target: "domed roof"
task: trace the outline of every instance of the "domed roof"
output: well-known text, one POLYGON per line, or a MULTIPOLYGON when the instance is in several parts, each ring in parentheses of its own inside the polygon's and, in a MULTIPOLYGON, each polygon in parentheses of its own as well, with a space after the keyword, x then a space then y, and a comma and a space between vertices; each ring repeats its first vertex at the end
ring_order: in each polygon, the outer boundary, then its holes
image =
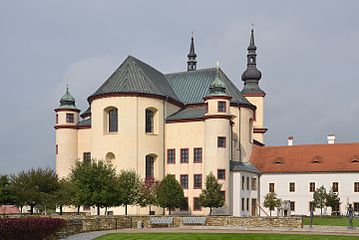
POLYGON ((67 109, 71 108, 69 109, 77 109, 75 103, 75 98, 70 94, 68 86, 67 85, 66 91, 62 98, 60 100, 60 107, 58 108, 62 109, 61 108, 65 109, 65 108, 67 109))
POLYGON ((241 78, 243 81, 250 80, 260 80, 262 75, 262 73, 257 69, 255 65, 251 65, 242 73, 241 78))
POLYGON ((224 82, 221 78, 219 68, 218 62, 217 64, 216 75, 215 79, 211 82, 209 88, 209 92, 208 96, 228 96, 228 94, 226 92, 226 86, 224 82))

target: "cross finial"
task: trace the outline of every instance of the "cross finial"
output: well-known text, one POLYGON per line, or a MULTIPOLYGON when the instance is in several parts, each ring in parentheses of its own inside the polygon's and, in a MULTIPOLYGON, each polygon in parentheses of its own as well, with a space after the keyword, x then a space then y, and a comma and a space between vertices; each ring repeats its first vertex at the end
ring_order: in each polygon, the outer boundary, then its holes
POLYGON ((216 74, 219 75, 219 61, 217 61, 216 64, 216 74))
POLYGON ((194 31, 192 31, 191 33, 192 39, 194 36, 194 31))
POLYGON ((68 92, 69 88, 69 84, 66 84, 66 89, 68 92))

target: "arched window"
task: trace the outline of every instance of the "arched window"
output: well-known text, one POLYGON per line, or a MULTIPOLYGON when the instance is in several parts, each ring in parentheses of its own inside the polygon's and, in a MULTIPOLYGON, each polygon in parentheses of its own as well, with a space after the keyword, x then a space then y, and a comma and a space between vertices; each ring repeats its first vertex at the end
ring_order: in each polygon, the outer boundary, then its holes
POLYGON ((145 111, 145 132, 148 133, 154 133, 155 120, 155 116, 156 110, 151 108, 147 108, 145 111))
POLYGON ((149 183, 152 183, 154 180, 154 168, 155 160, 156 156, 152 155, 146 155, 145 160, 145 181, 149 183))
POLYGON ((109 164, 113 164, 114 160, 115 160, 115 156, 112 152, 108 152, 106 155, 106 163, 109 164))
POLYGON ((112 108, 112 109, 108 111, 108 132, 117 132, 118 130, 118 112, 117 108, 112 108))

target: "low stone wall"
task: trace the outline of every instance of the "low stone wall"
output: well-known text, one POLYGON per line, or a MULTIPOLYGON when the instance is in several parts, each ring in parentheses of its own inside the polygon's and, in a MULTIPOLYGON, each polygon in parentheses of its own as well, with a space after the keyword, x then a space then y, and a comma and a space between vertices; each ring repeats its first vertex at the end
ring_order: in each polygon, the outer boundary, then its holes
MULTIPOLYGON (((68 223, 66 228, 62 232, 70 235, 77 233, 91 231, 108 230, 130 228, 138 228, 138 222, 142 222, 145 228, 151 227, 149 223, 150 216, 86 216, 66 215, 60 217, 65 219, 68 223)), ((300 217, 245 217, 223 216, 206 216, 206 221, 205 226, 216 226, 261 227, 272 227, 295 228, 303 228, 303 219, 300 217)), ((173 220, 172 228, 181 226, 182 218, 181 216, 172 216, 173 220)), ((167 227, 165 226, 155 226, 158 227, 167 227)))

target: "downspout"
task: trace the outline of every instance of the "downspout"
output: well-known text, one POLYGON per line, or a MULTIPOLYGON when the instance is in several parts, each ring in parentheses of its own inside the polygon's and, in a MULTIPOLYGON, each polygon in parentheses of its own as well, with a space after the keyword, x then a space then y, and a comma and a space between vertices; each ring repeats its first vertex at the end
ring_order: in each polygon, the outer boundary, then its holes
POLYGON ((163 177, 165 177, 165 166, 166 150, 166 146, 165 142, 166 143, 165 139, 166 139, 165 131, 166 127, 166 122, 167 114, 166 107, 168 100, 168 96, 166 96, 166 98, 164 102, 163 103, 163 177))
POLYGON ((238 105, 239 115, 239 122, 238 126, 239 124, 238 129, 239 127, 238 132, 238 138, 239 154, 239 162, 242 162, 242 156, 241 141, 241 133, 242 135, 241 128, 241 121, 242 123, 241 110, 239 106, 238 105))

